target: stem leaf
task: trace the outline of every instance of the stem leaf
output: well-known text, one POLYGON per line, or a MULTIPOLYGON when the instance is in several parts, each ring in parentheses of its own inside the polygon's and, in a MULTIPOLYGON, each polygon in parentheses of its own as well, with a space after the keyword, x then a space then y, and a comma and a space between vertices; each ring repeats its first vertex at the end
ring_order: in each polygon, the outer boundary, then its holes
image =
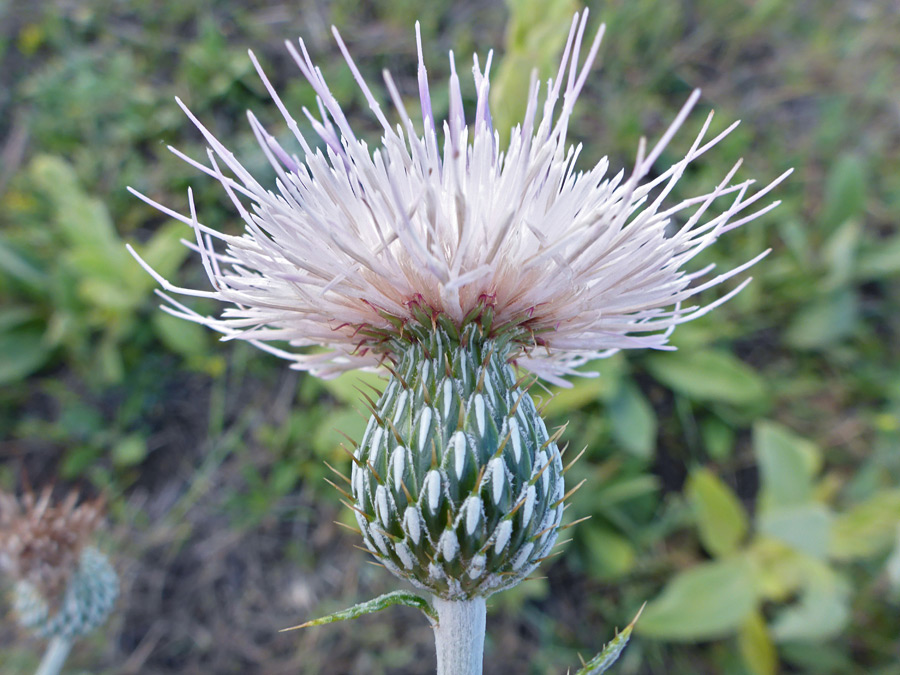
POLYGON ((413 593, 405 591, 395 591, 351 607, 299 625, 283 629, 278 632, 285 632, 313 626, 317 626, 350 619, 354 619, 367 614, 383 610, 395 605, 402 605, 419 609, 431 619, 437 622, 437 614, 426 599, 413 593))
POLYGON ((605 672, 616 662, 628 643, 633 629, 643 610, 643 606, 629 625, 615 636, 610 642, 606 644, 602 651, 577 671, 576 675, 599 675, 605 672))

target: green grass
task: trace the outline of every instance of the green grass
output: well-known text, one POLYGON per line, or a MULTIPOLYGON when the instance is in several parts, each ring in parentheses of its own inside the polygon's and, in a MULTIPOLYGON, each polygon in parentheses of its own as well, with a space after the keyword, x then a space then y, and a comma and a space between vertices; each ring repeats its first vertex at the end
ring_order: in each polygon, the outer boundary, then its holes
MULTIPOLYGON (((550 404, 553 423, 570 422, 565 438, 589 451, 571 475, 593 486, 574 497, 571 519, 592 515, 540 579, 491 600, 486 672, 559 673, 595 652, 649 600, 617 673, 888 673, 895 669, 900 597, 900 293, 900 145, 895 102, 900 16, 884 3, 612 0, 591 5, 595 22, 608 23, 600 70, 591 77, 572 126, 585 166, 608 154, 614 167, 629 167, 641 134, 657 138, 694 86, 705 92, 689 128, 714 107, 718 129, 741 117, 742 127, 686 174, 678 194, 689 195, 716 183, 739 157, 746 157, 742 174, 769 180, 791 166, 797 172, 777 190, 778 210, 722 239, 702 260, 728 268, 772 247, 745 291, 723 308, 675 332, 676 354, 621 354, 599 365, 603 378, 581 381, 550 404)), ((302 34, 357 131, 377 140, 377 127, 327 31, 335 22, 372 83, 390 66, 405 93, 415 87, 413 21, 421 19, 437 116, 445 106, 446 52, 502 51, 509 13, 503 4, 332 1, 285 4, 94 0, 75 4, 37 3, 22 12, 0 5, 0 157, 0 486, 55 482, 109 495, 111 524, 105 542, 123 573, 123 601, 105 636, 95 636, 77 648, 71 663, 90 672, 192 672, 427 673, 432 659, 430 629, 410 610, 397 609, 358 624, 278 636, 277 630, 396 588, 388 574, 366 564, 353 535, 331 524, 350 517, 326 483, 324 461, 346 468, 336 429, 360 432, 352 381, 326 383, 291 373, 274 358, 165 317, 156 307, 152 282, 123 250, 133 242, 185 285, 203 285, 202 269, 177 242, 189 233, 126 193, 127 184, 183 211, 189 184, 208 225, 238 232, 239 223, 217 185, 167 153, 167 143, 200 156, 203 142, 172 100, 179 95, 263 179, 269 174, 243 113, 250 107, 281 137, 288 138, 245 53, 252 46, 292 110, 314 102, 281 45, 302 34)), ((519 7, 501 80, 509 101, 529 77, 518 63, 552 64, 555 44, 542 36, 553 16, 519 7)), ((11 622, 0 630, 0 662, 27 673, 40 646, 15 633, 11 622)), ((690 128, 659 161, 661 167, 688 147, 690 128)))

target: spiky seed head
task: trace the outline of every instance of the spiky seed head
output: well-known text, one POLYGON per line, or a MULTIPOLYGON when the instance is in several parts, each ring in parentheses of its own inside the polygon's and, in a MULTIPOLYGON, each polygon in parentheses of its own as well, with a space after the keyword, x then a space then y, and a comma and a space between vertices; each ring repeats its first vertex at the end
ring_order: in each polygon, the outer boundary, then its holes
POLYGON ((554 546, 562 517, 563 469, 558 447, 550 437, 528 392, 521 387, 509 362, 510 340, 487 337, 480 324, 472 324, 453 337, 439 327, 408 345, 373 414, 357 452, 351 479, 357 520, 369 550, 388 570, 447 600, 486 596, 519 583, 554 546))
POLYGON ((91 541, 103 515, 103 503, 100 499, 78 503, 78 493, 72 492, 61 502, 55 503, 52 498, 52 488, 47 487, 38 495, 29 490, 20 498, 0 491, 0 570, 19 580, 27 581, 52 605, 56 605, 61 598, 71 575, 75 572, 82 549, 91 541))
POLYGON ((15 607, 20 623, 42 636, 74 637, 89 632, 106 618, 118 593, 118 580, 114 570, 105 556, 90 545, 104 512, 102 499, 78 503, 78 493, 72 492, 58 504, 52 500, 52 488, 47 487, 38 495, 29 490, 20 498, 0 491, 0 569, 14 580, 15 607))

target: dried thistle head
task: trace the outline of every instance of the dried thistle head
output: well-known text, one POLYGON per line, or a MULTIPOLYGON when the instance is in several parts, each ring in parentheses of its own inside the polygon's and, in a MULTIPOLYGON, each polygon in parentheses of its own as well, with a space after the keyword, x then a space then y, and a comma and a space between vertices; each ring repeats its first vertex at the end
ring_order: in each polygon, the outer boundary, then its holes
POLYGON ((77 571, 82 550, 91 541, 104 513, 103 498, 78 503, 79 494, 73 491, 61 502, 53 503, 52 488, 48 487, 38 494, 28 489, 21 498, 0 491, 0 570, 11 575, 16 581, 26 581, 34 587, 51 607, 56 606, 62 598, 70 578, 77 571))

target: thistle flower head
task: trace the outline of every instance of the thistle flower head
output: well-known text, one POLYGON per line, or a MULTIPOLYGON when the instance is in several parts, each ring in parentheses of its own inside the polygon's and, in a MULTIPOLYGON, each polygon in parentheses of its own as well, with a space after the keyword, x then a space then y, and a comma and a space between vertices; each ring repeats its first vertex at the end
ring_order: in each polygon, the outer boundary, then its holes
POLYGON ((21 498, 0 491, 0 569, 15 579, 29 582, 52 605, 58 604, 71 576, 75 573, 82 550, 91 541, 103 515, 103 500, 86 501, 78 504, 78 493, 72 492, 60 503, 52 502, 52 489, 47 488, 37 495, 28 490, 21 498))
POLYGON ((189 215, 182 215, 143 196, 152 206, 190 225, 213 291, 179 288, 152 272, 166 291, 216 299, 230 305, 217 316, 203 316, 164 293, 170 313, 213 327, 229 338, 244 339, 293 362, 293 367, 324 376, 389 360, 398 364, 409 339, 441 324, 462 332, 470 322, 489 327, 487 336, 510 344, 509 359, 555 384, 589 360, 626 348, 664 348, 674 326, 698 317, 738 292, 746 282, 705 306, 690 304, 691 297, 745 270, 762 256, 711 278, 712 266, 688 272, 689 261, 724 233, 777 206, 757 204, 784 176, 751 194, 751 180, 734 182, 738 164, 711 191, 670 205, 666 200, 690 163, 708 151, 736 126, 707 139, 712 114, 702 125, 684 158, 651 178, 652 168, 699 98, 695 90, 662 138, 650 150, 642 140, 632 171, 610 174, 606 157, 589 169, 576 168, 582 147, 569 144, 566 131, 604 34, 602 26, 581 59, 588 11, 574 17, 557 75, 542 85, 533 74, 523 121, 513 129, 506 147, 493 127, 489 102, 492 54, 483 63, 474 57, 475 109, 466 113, 454 57, 450 54, 449 111, 444 121, 435 119, 418 30, 418 93, 421 115, 410 114, 393 78, 385 71, 385 87, 395 110, 391 121, 362 77, 336 30, 335 38, 383 134, 375 149, 357 136, 303 43, 286 47, 317 95, 318 112, 303 110, 316 139, 305 135, 251 53, 251 60, 297 142, 300 155, 282 147, 250 112, 249 123, 278 177, 273 187, 260 184, 225 146, 179 101, 208 143, 208 164, 172 151, 220 182, 246 225, 242 236, 225 235, 200 223, 189 192, 189 215))
POLYGON ((53 489, 47 488, 38 496, 29 490, 21 499, 0 491, 0 570, 15 579, 14 604, 20 623, 43 637, 59 636, 70 637, 86 634, 106 619, 118 594, 118 578, 106 557, 90 545, 103 514, 102 499, 78 503, 78 495, 72 491, 61 503, 53 503, 51 495, 53 489))

